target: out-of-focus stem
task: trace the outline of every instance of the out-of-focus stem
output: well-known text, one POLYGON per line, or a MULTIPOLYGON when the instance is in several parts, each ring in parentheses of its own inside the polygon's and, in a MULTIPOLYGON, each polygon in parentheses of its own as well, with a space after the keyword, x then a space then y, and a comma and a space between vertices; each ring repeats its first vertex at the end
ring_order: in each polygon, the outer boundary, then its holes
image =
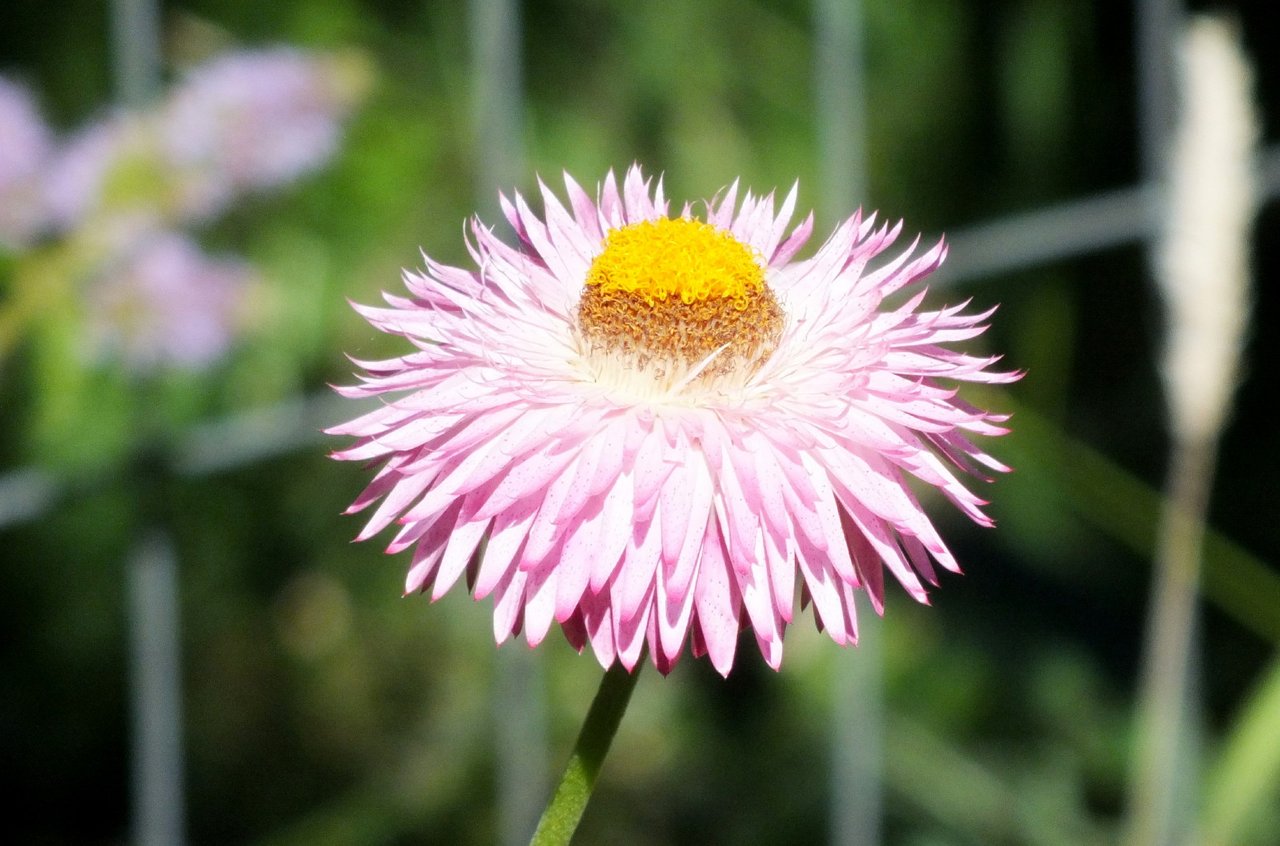
MULTIPOLYGON (((884 732, 882 622, 865 602, 859 601, 859 648, 837 656, 831 676, 832 694, 830 800, 830 842, 835 846, 875 846, 880 842, 883 795, 884 732)), ((867 116, 865 82, 864 13, 861 3, 848 0, 821 0, 814 5, 814 63, 816 117, 822 185, 819 213, 830 221, 847 214, 853 207, 867 204, 867 116)))
POLYGON ((1214 472, 1216 443, 1203 441, 1176 444, 1173 452, 1168 487, 1169 494, 1163 510, 1157 544, 1156 572, 1148 623, 1147 646, 1139 698, 1138 727, 1129 839, 1136 846, 1167 844, 1190 838, 1190 832, 1176 830, 1191 814, 1180 815, 1175 804, 1179 781, 1188 776, 1184 768, 1194 765, 1187 756, 1190 664, 1193 651, 1201 551, 1208 498, 1214 472))
POLYGON ((185 840, 182 725, 177 564, 168 539, 158 533, 142 539, 129 560, 128 577, 133 732, 132 767, 134 812, 133 839, 136 846, 180 846, 185 840))
POLYGON ((113 60, 118 99, 128 107, 137 108, 144 105, 156 95, 160 81, 160 15, 157 0, 115 0, 112 4, 112 31, 114 46, 113 60))
MULTIPOLYGON (((512 189, 519 181, 523 165, 522 122, 523 96, 520 4, 514 0, 470 0, 468 5, 473 115, 475 184, 478 211, 496 213, 498 192, 512 189)), ((538 654, 527 650, 500 650, 496 657, 494 706, 496 783, 499 834, 496 842, 508 846, 523 843, 539 814, 546 784, 545 776, 547 761, 546 710, 541 659, 538 654)))
MULTIPOLYGON (((132 659, 131 688, 134 729, 132 741, 134 840, 141 846, 177 846, 185 841, 185 827, 180 666, 180 631, 177 564, 172 548, 161 534, 143 540, 128 563, 129 616, 132 659)), ((118 101, 130 108, 142 108, 156 95, 160 84, 160 14, 157 0, 114 0, 111 6, 114 68, 118 101)))

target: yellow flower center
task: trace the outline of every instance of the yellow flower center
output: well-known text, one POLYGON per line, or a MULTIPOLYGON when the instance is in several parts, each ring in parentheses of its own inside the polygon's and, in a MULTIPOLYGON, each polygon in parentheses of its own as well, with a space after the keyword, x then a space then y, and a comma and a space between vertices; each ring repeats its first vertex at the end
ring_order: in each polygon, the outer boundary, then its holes
POLYGON ((676 295, 685 305, 710 298, 731 299, 738 310, 745 310, 748 294, 764 287, 763 272, 748 247, 728 233, 700 220, 663 218, 625 226, 608 232, 604 251, 592 262, 586 285, 598 287, 602 293, 621 292, 640 295, 649 305, 676 295))
POLYGON ((603 249, 590 266, 579 307, 579 329, 588 355, 617 357, 625 367, 644 372, 668 385, 711 358, 702 373, 710 377, 753 369, 775 349, 783 326, 783 312, 765 281, 763 268, 750 249, 730 234, 704 222, 685 218, 661 219, 633 224, 609 231, 603 249))

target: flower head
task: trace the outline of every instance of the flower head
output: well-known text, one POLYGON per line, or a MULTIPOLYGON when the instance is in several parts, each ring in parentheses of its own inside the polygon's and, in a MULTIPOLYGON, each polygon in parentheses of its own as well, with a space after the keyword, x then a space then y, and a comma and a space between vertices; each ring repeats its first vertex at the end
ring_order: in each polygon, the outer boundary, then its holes
POLYGON ((39 179, 51 149, 50 133, 40 116, 28 90, 0 76, 0 247, 16 248, 27 245, 45 222, 45 208, 40 196, 39 179))
POLYGON ((238 260, 208 258, 190 238, 171 232, 160 232, 139 238, 95 279, 86 293, 91 346, 100 358, 117 358, 133 371, 143 373, 166 367, 197 372, 212 365, 228 350, 241 328, 253 272, 238 260))
POLYGON ((369 71, 360 56, 313 54, 285 47, 267 50, 228 52, 192 69, 156 110, 114 112, 76 134, 53 158, 45 188, 46 200, 56 227, 66 231, 124 213, 153 218, 157 224, 203 222, 225 211, 236 197, 246 192, 277 188, 327 163, 340 145, 344 120, 363 95, 369 71))
POLYGON ((196 218, 220 209, 233 192, 281 186, 325 164, 338 149, 345 117, 362 95, 368 71, 360 61, 350 57, 314 55, 290 48, 230 53, 192 69, 164 107, 162 128, 165 157, 187 179, 184 207, 196 218))
POLYGON ((996 358, 965 355, 944 345, 979 335, 990 312, 964 315, 961 306, 922 311, 923 290, 882 312, 885 297, 912 287, 945 258, 941 243, 912 260, 911 249, 871 271, 867 266, 902 230, 854 215, 808 260, 792 260, 812 231, 812 215, 788 234, 795 189, 775 213, 774 196, 737 198, 736 183, 697 220, 689 206, 672 218, 662 192, 633 166, 620 189, 610 173, 594 200, 567 176, 568 209, 545 186, 543 220, 517 195, 502 206, 521 243, 513 248, 476 220, 470 247, 479 272, 428 262, 424 273, 405 273, 408 296, 386 295, 388 308, 356 307, 377 329, 408 338, 416 350, 391 360, 362 362, 363 384, 339 391, 352 397, 395 395, 377 410, 330 431, 357 439, 336 458, 382 463, 351 512, 379 502, 360 539, 400 523, 387 551, 414 550, 405 591, 442 596, 464 574, 476 598, 495 597, 494 633, 499 643, 522 629, 533 646, 558 622, 574 647, 591 646, 602 665, 635 666, 646 644, 654 664, 665 673, 689 643, 727 675, 740 631, 749 627, 767 663, 777 669, 798 598, 812 603, 817 621, 840 645, 857 641, 854 592, 864 589, 880 612, 886 566, 913 597, 925 601, 923 581, 936 584, 934 562, 954 572, 959 568, 906 481, 910 476, 937 489, 977 523, 990 523, 957 475, 1007 469, 969 441, 969 434, 1001 435, 1003 418, 966 405, 938 379, 1006 383, 1019 375, 989 371, 996 358))

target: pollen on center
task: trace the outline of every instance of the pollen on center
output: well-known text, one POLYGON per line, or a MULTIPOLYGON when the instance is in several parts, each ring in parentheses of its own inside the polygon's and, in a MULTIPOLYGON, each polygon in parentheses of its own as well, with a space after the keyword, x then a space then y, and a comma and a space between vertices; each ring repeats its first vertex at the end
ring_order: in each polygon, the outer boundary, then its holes
POLYGON ((589 268, 579 306, 579 330, 588 350, 620 356, 627 366, 666 378, 698 365, 714 354, 704 373, 710 376, 755 367, 775 350, 783 325, 783 311, 765 281, 763 268, 750 248, 727 232, 702 221, 687 218, 659 219, 609 230, 602 250, 589 268))

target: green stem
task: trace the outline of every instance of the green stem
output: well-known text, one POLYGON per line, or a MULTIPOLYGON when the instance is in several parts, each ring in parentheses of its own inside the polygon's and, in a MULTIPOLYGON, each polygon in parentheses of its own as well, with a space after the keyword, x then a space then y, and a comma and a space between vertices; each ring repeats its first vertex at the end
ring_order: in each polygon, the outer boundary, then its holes
POLYGON ((531 841, 531 846, 567 846, 574 834, 595 786, 596 778, 629 702, 640 672, 640 662, 631 673, 616 662, 605 674, 587 716, 561 780, 539 823, 531 841))
POLYGON ((1139 692, 1137 736, 1132 777, 1128 842, 1134 846, 1155 846, 1182 841, 1184 835, 1178 832, 1190 823, 1192 798, 1195 794, 1195 752, 1191 739, 1195 728, 1188 716, 1191 703, 1190 679, 1201 554, 1209 492, 1214 471, 1215 443, 1210 439, 1175 443, 1166 503, 1161 523, 1141 687, 1139 692))

